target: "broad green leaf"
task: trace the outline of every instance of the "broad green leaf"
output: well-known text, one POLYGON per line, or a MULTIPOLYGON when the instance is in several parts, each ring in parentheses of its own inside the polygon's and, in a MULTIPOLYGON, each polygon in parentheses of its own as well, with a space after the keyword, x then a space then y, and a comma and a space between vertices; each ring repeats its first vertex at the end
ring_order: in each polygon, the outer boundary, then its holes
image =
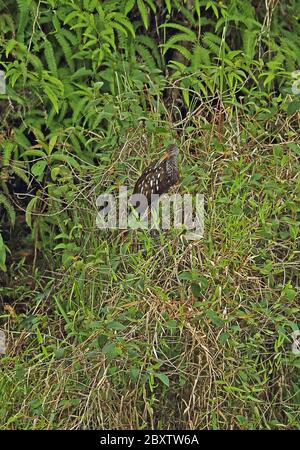
POLYGON ((56 144, 58 137, 59 136, 55 135, 51 137, 49 143, 48 152, 49 156, 52 152, 52 151, 56 144))
POLYGON ((42 158, 47 156, 43 150, 34 149, 32 148, 27 150, 21 154, 21 158, 23 158, 29 156, 37 157, 42 158))
POLYGON ((169 379, 165 374, 161 373, 156 373, 154 374, 156 378, 158 378, 161 382, 162 380, 162 383, 168 387, 169 387, 169 379))
POLYGON ((117 321, 113 321, 108 324, 107 325, 108 328, 113 330, 122 331, 127 328, 123 325, 123 324, 117 321))
POLYGON ((43 160, 41 160, 37 162, 31 167, 31 170, 32 174, 36 177, 40 177, 44 172, 45 169, 47 165, 47 162, 43 160))
POLYGON ((64 154, 56 152, 49 156, 51 162, 56 161, 67 162, 65 163, 69 164, 76 169, 80 170, 80 166, 76 159, 69 155, 64 154))
POLYGON ((122 354, 122 349, 116 343, 112 342, 107 342, 102 349, 102 351, 108 358, 110 360, 114 359, 122 354))

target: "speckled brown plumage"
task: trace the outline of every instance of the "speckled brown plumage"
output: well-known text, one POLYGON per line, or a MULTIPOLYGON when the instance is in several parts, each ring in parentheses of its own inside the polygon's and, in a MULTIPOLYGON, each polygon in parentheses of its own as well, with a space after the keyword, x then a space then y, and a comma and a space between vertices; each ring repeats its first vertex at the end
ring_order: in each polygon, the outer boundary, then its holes
POLYGON ((178 147, 173 144, 168 146, 166 154, 161 159, 154 161, 151 165, 147 167, 137 181, 134 187, 133 194, 145 194, 149 205, 151 202, 151 194, 156 194, 161 195, 167 192, 172 186, 176 184, 179 178, 179 175, 177 162, 179 151, 178 147))

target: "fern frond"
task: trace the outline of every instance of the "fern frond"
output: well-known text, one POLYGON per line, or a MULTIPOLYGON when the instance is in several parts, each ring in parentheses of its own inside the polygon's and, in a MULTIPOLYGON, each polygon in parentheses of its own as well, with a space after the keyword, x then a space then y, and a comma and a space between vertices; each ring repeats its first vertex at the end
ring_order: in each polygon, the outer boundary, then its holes
POLYGON ((24 30, 29 18, 29 10, 32 0, 17 0, 17 3, 19 11, 18 25, 17 40, 22 42, 23 44, 24 40, 24 30))
POLYGON ((145 35, 140 35, 136 37, 136 42, 143 45, 144 46, 148 47, 151 51, 151 55, 152 53, 154 57, 159 68, 160 67, 161 67, 162 62, 161 60, 161 56, 158 50, 157 45, 153 39, 153 38, 150 37, 145 35))
POLYGON ((115 12, 113 13, 112 13, 107 16, 107 20, 111 20, 112 21, 111 23, 113 26, 113 21, 115 21, 119 22, 122 26, 124 28, 128 31, 129 31, 133 38, 135 37, 135 32, 133 26, 128 18, 123 16, 125 15, 115 12))
POLYGON ((11 35, 15 35, 15 24, 11 15, 7 14, 2 14, 0 17, 0 29, 2 29, 4 33, 10 32, 13 34, 11 35))
POLYGON ((72 58, 73 54, 70 46, 68 42, 64 36, 62 35, 64 34, 57 33, 56 32, 55 37, 60 45, 65 57, 67 63, 72 72, 76 71, 75 70, 75 67, 74 62, 72 58))
POLYGON ((175 23, 165 23, 159 26, 161 27, 158 28, 169 28, 176 29, 184 33, 184 34, 188 34, 192 37, 194 38, 196 33, 189 28, 185 26, 175 23))
POLYGON ((124 8, 124 14, 127 15, 128 15, 128 14, 133 8, 135 4, 135 0, 126 0, 124 8))
POLYGON ((173 45, 172 48, 176 50, 180 53, 189 61, 191 60, 192 56, 191 52, 188 49, 181 45, 173 45))
POLYGON ((0 194, 0 204, 2 204, 7 213, 9 219, 12 225, 14 225, 15 224, 16 214, 13 206, 9 200, 1 193, 0 194))
POLYGON ((206 32, 203 37, 203 42, 210 50, 214 55, 218 56, 220 52, 224 45, 224 49, 228 51, 230 50, 228 45, 221 37, 217 36, 210 32, 206 32))
POLYGON ((148 17, 148 13, 147 9, 143 0, 137 0, 137 5, 145 28, 148 29, 149 21, 148 17))
POLYGON ((5 167, 9 166, 11 155, 14 148, 14 144, 12 142, 6 141, 3 146, 3 150, 2 163, 3 167, 5 167))
POLYGON ((49 69, 51 73, 57 77, 57 66, 54 51, 51 42, 47 39, 46 38, 44 45, 44 53, 47 64, 49 69))
POLYGON ((210 66, 211 64, 210 54, 209 50, 197 44, 197 45, 194 46, 191 61, 191 62, 192 69, 195 73, 201 65, 210 66))
POLYGON ((164 55, 170 48, 174 48, 174 44, 175 44, 178 42, 192 42, 194 43, 196 39, 196 35, 193 36, 189 34, 179 33, 170 38, 165 44, 162 44, 163 50, 164 55))
POLYGON ((62 33, 74 47, 75 46, 78 44, 78 39, 76 35, 69 30, 65 28, 62 28, 61 31, 62 33))
POLYGON ((27 55, 27 59, 32 65, 37 73, 39 74, 41 73, 43 69, 43 65, 39 58, 35 55, 31 53, 28 53, 27 55))
POLYGON ((142 45, 137 44, 136 46, 136 50, 143 60, 147 66, 148 67, 155 67, 156 65, 155 61, 152 55, 148 49, 142 45))
POLYGON ((248 60, 252 61, 254 59, 256 46, 257 42, 257 33, 254 32, 247 29, 243 32, 243 49, 245 54, 248 59, 248 60))
POLYGON ((30 181, 24 170, 18 167, 14 164, 13 163, 12 168, 13 172, 27 185, 29 185, 30 181))
POLYGON ((297 61, 298 65, 300 65, 300 48, 297 44, 298 41, 292 33, 288 33, 285 35, 286 36, 281 38, 281 46, 283 49, 290 57, 293 61, 297 61))

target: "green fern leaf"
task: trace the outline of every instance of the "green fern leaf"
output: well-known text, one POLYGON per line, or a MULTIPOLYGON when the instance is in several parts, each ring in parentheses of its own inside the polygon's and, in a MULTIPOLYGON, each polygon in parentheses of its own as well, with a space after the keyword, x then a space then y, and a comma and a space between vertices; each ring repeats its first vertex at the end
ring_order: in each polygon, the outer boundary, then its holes
POLYGON ((142 45, 137 44, 136 46, 136 50, 139 54, 146 64, 147 67, 155 67, 156 64, 154 59, 153 57, 147 48, 142 45))
POLYGON ((172 10, 171 1, 172 0, 165 0, 166 5, 168 13, 169 14, 170 14, 172 10))
POLYGON ((162 63, 161 56, 158 50, 157 45, 154 40, 150 37, 145 35, 140 35, 136 37, 136 42, 145 46, 149 48, 155 59, 158 66, 159 67, 161 67, 162 63))
POLYGON ((59 111, 58 97, 57 96, 54 91, 53 91, 49 85, 45 85, 44 88, 44 90, 46 94, 50 100, 53 106, 56 113, 60 112, 59 111))
POLYGON ((188 49, 181 45, 174 45, 171 47, 179 52, 189 61, 191 60, 192 56, 191 52, 188 49))
POLYGON ((17 40, 21 42, 24 42, 24 31, 29 18, 29 12, 30 5, 32 2, 32 0, 17 0, 17 3, 19 11, 18 29, 17 36, 17 40))
POLYGON ((191 36, 190 34, 178 33, 170 38, 166 43, 161 45, 163 48, 163 54, 165 54, 170 48, 174 48, 174 44, 178 42, 195 42, 196 38, 196 36, 191 36))
POLYGON ((203 65, 207 66, 211 66, 210 54, 209 50, 204 48, 197 44, 197 45, 194 46, 191 61, 192 70, 195 72, 199 69, 199 67, 203 65))
POLYGON ((48 67, 52 74, 56 76, 57 78, 57 66, 54 51, 52 45, 50 41, 46 39, 44 45, 45 46, 44 53, 45 57, 48 67))
POLYGON ((65 28, 61 28, 61 32, 72 45, 73 46, 74 46, 78 45, 78 39, 76 35, 69 30, 65 28))
POLYGON ((70 46, 67 40, 66 39, 62 34, 56 33, 56 35, 55 36, 62 49, 63 52, 67 63, 72 72, 76 71, 75 70, 75 67, 74 62, 72 58, 73 54, 70 46))
POLYGON ((188 34, 192 37, 194 38, 196 33, 189 28, 185 26, 175 23, 165 23, 159 26, 161 27, 158 28, 171 28, 176 29, 186 34, 188 34))
POLYGON ((2 165, 5 167, 9 166, 11 156, 12 152, 14 149, 14 145, 12 142, 6 141, 3 146, 3 150, 2 165))
POLYGON ((9 219, 12 225, 14 225, 15 224, 16 214, 13 206, 9 200, 3 195, 5 194, 0 193, 0 204, 2 204, 7 213, 9 219))
POLYGON ((146 1, 154 13, 156 13, 156 6, 154 2, 152 1, 154 0, 146 0, 146 1))
POLYGON ((28 53, 27 58, 28 62, 30 62, 34 68, 36 72, 40 75, 43 70, 43 65, 39 58, 35 55, 30 53, 28 53))
POLYGON ((249 61, 253 61, 255 54, 255 49, 257 41, 257 34, 252 31, 248 30, 245 30, 243 34, 243 49, 246 56, 249 61))
POLYGON ((18 167, 14 164, 13 163, 12 168, 13 172, 27 185, 29 185, 30 181, 24 170, 18 167))
POLYGON ((148 21, 148 14, 147 9, 143 1, 144 0, 137 0, 137 5, 141 15, 143 23, 145 28, 148 29, 149 22, 148 21))
POLYGON ((135 32, 130 20, 129 20, 121 14, 119 13, 114 13, 113 18, 113 19, 117 21, 126 29, 130 32, 133 38, 135 37, 135 32))
POLYGON ((135 4, 135 0, 126 0, 124 10, 124 14, 127 15, 128 15, 128 14, 133 8, 135 4))

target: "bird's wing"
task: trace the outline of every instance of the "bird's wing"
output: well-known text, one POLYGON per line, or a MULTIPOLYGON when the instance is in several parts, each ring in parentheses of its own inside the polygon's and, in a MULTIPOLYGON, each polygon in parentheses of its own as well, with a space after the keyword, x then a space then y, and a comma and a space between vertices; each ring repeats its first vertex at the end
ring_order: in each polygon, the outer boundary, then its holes
POLYGON ((133 191, 134 194, 140 192, 140 187, 142 182, 148 174, 154 170, 155 170, 157 163, 159 163, 160 160, 156 160, 150 164, 143 172, 136 182, 133 191))

